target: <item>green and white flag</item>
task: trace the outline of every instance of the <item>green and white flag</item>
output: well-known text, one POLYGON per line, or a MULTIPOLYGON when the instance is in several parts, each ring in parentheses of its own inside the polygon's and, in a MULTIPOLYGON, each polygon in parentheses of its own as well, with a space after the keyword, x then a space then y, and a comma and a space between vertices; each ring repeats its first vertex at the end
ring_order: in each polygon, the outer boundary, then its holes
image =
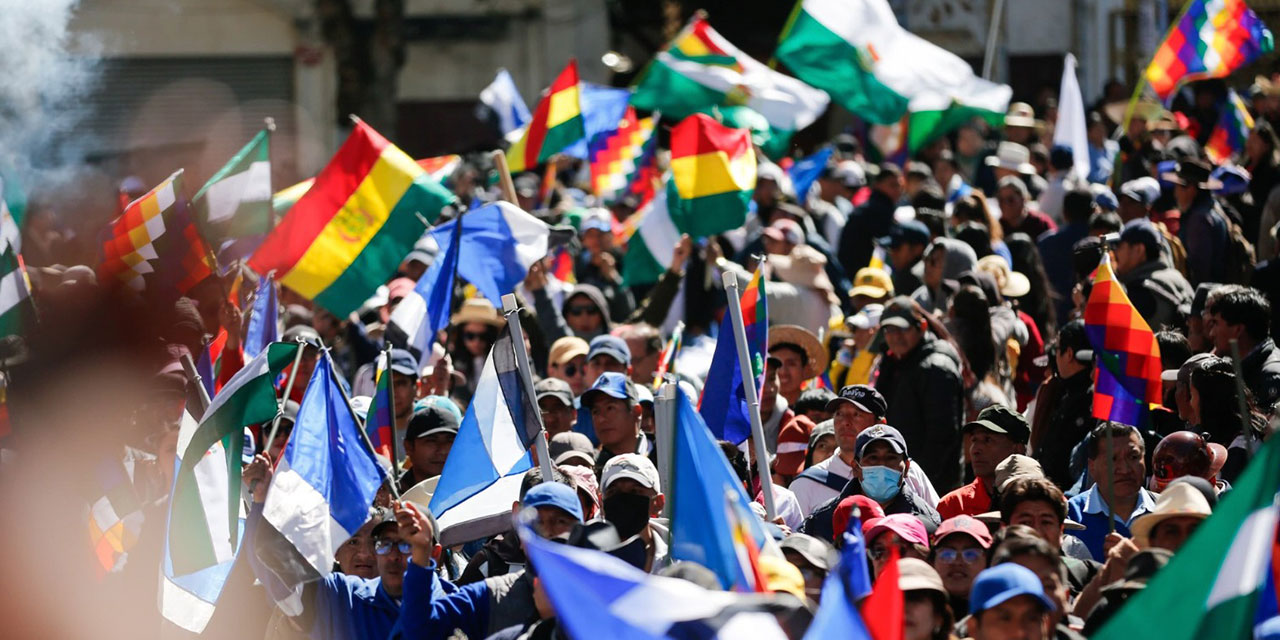
POLYGON ((2 170, 0 172, 0 253, 12 246, 15 254, 21 252, 21 236, 22 218, 25 208, 25 198, 15 180, 5 180, 2 170))
POLYGON ((30 296, 30 290, 26 276, 18 257, 16 247, 10 246, 0 250, 0 337, 11 335, 19 335, 34 316, 34 309, 30 296))
POLYGON ((238 525, 240 506, 240 464, 244 426, 273 420, 279 409, 274 386, 275 379, 293 360, 299 345, 277 342, 269 345, 229 380, 213 400, 196 428, 180 432, 177 449, 180 459, 171 499, 169 527, 169 552, 174 575, 181 576, 220 564, 233 558, 238 541, 238 525))
POLYGON ((272 228, 272 192, 269 156, 270 128, 261 131, 204 185, 193 198, 197 221, 205 237, 215 249, 225 240, 264 234, 272 228))
POLYGON ((1011 88, 979 78, 963 59, 901 28, 886 0, 799 0, 774 55, 800 79, 827 92, 839 104, 870 123, 885 125, 896 123, 909 113, 908 145, 911 152, 972 118, 979 117, 999 126, 1011 98, 1011 88))
MULTIPOLYGON (((1133 596, 1093 638, 1097 640, 1132 640, 1136 638, 1159 638, 1163 640, 1188 640, 1254 637, 1255 617, 1263 604, 1264 592, 1270 591, 1270 598, 1276 598, 1274 590, 1267 588, 1267 575, 1274 565, 1273 550, 1277 544, 1277 525, 1280 509, 1277 505, 1277 493, 1280 489, 1280 438, 1272 437, 1249 464, 1231 491, 1227 492, 1212 514, 1194 533, 1164 568, 1160 570, 1142 591, 1133 596)), ((1269 609, 1274 610, 1277 603, 1272 601, 1269 609)))
POLYGON ((632 91, 631 104, 639 109, 658 111, 672 119, 682 119, 695 113, 707 113, 714 107, 744 106, 760 114, 770 124, 771 135, 765 151, 784 152, 791 134, 812 124, 828 106, 829 98, 823 92, 796 79, 773 70, 742 52, 713 29, 701 15, 695 15, 689 24, 658 54, 641 75, 632 91))
POLYGON ((634 233, 627 242, 627 251, 623 259, 622 274, 626 286, 650 284, 656 283, 670 266, 674 247, 679 242, 681 234, 671 217, 668 207, 668 188, 671 178, 668 174, 649 202, 633 215, 642 216, 634 233))

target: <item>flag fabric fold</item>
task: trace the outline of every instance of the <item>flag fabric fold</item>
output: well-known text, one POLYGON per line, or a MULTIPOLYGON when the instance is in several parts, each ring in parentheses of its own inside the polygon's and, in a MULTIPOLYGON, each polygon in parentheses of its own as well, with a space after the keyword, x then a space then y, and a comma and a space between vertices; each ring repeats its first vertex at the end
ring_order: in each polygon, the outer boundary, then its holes
POLYGON ((1205 152, 1214 163, 1219 164, 1227 162, 1237 154, 1243 152, 1246 141, 1255 124, 1253 119, 1240 97, 1233 89, 1228 89, 1226 99, 1219 106, 1220 118, 1205 145, 1205 152))
POLYGON ((368 520, 369 509, 384 478, 384 471, 366 445, 334 372, 331 359, 326 355, 318 360, 300 406, 294 429, 274 475, 263 509, 263 521, 258 529, 254 547, 257 557, 282 585, 291 588, 327 576, 332 569, 336 550, 368 520))
POLYGON ((395 427, 392 390, 392 372, 390 366, 390 351, 383 351, 378 357, 376 369, 376 382, 371 411, 369 412, 365 427, 374 452, 393 463, 397 461, 395 449, 395 427))
POLYGON ((273 221, 271 171, 269 157, 270 129, 262 129, 218 171, 206 183, 192 199, 195 218, 205 238, 215 246, 220 246, 224 241, 265 234, 270 231, 273 221))
POLYGON ((505 137, 525 126, 531 120, 531 115, 526 104, 521 96, 513 79, 507 69, 500 67, 494 79, 479 95, 481 103, 490 109, 496 118, 501 134, 505 137))
POLYGON ((638 109, 661 112, 670 118, 682 118, 712 109, 745 107, 758 114, 766 123, 770 146, 784 151, 792 134, 810 125, 823 113, 829 102, 827 95, 802 81, 773 70, 744 53, 713 29, 701 15, 696 15, 654 59, 642 73, 635 86, 631 102, 638 109))
POLYGON ((182 194, 182 170, 178 170, 142 197, 128 205, 123 213, 110 224, 102 248, 102 260, 98 270, 99 280, 123 285, 140 292, 144 291, 161 299, 176 298, 188 292, 215 271, 208 248, 192 222, 188 205, 182 194))
POLYGON ((873 640, 860 614, 858 603, 873 590, 867 565, 865 540, 862 536, 862 523, 856 514, 851 517, 843 537, 839 563, 828 574, 823 584, 820 605, 805 635, 803 640, 823 640, 834 637, 848 638, 852 640, 873 640))
POLYGON ((630 225, 634 219, 635 231, 627 242, 627 251, 623 258, 622 272, 624 285, 631 286, 657 283, 664 272, 671 267, 672 253, 681 236, 681 231, 677 227, 668 207, 669 175, 663 178, 662 186, 657 188, 652 198, 627 220, 630 225))
POLYGON ((1265 25, 1243 0, 1190 0, 1179 21, 1171 29, 1156 51, 1145 73, 1145 78, 1161 100, 1165 100, 1185 81, 1225 77, 1235 70, 1256 60, 1273 49, 1273 36, 1265 25))
POLYGON ((598 637, 602 630, 608 630, 608 637, 623 640, 654 640, 672 638, 784 640, 787 636, 775 617, 766 609, 767 597, 706 590, 688 581, 651 575, 603 552, 543 540, 522 523, 517 529, 541 583, 558 614, 558 621, 572 638, 598 637))
MULTIPOLYGON (((480 373, 475 393, 461 423, 430 504, 430 510, 441 523, 442 532, 446 527, 446 519, 450 511, 504 478, 522 474, 533 466, 529 448, 541 432, 540 414, 536 403, 527 393, 520 373, 517 369, 513 338, 504 324, 480 373)), ((518 498, 518 483, 514 485, 517 495, 506 502, 505 518, 500 514, 497 522, 472 523, 472 527, 493 526, 499 527, 483 536, 509 529, 510 504, 518 498)))
POLYGON ((584 137, 567 146, 561 153, 587 161, 589 166, 591 159, 591 146, 593 142, 612 137, 619 131, 628 111, 628 101, 631 94, 628 89, 603 86, 581 82, 580 104, 583 118, 584 137))
POLYGON ((262 278, 257 289, 243 345, 245 357, 252 359, 271 343, 279 340, 278 311, 278 305, 274 279, 269 275, 262 278))
POLYGON ((693 237, 704 237, 737 228, 745 222, 748 208, 756 182, 756 158, 749 133, 745 130, 728 128, 703 114, 696 114, 683 120, 672 129, 670 138, 671 152, 670 166, 673 179, 669 182, 668 209, 677 226, 693 237))
POLYGON ((654 137, 655 117, 638 118, 633 107, 627 107, 624 116, 614 130, 588 139, 588 155, 593 193, 608 202, 615 201, 622 195, 643 165, 650 142, 654 137))
POLYGON ((394 272, 426 227, 438 217, 442 208, 456 200, 454 195, 434 180, 415 161, 363 122, 357 122, 350 136, 308 190, 302 194, 249 260, 249 266, 260 275, 274 271, 280 283, 306 298, 315 301, 338 317, 346 317, 370 296, 394 272))
POLYGON ((14 246, 11 245, 0 251, 0 337, 11 335, 20 335, 35 319, 35 309, 31 297, 30 285, 21 259, 14 246))
MULTIPOLYGON (((751 435, 748 407, 742 385, 737 344, 730 313, 726 313, 722 321, 698 409, 711 433, 718 439, 740 444, 751 435)), ((752 379, 756 380, 763 374, 767 347, 768 314, 763 271, 760 266, 741 297, 743 320, 752 362, 745 364, 753 371, 752 379)))
POLYGON ((1064 68, 1060 87, 1058 107, 1058 117, 1054 132, 1053 141, 1055 145, 1065 145, 1073 150, 1073 165, 1077 179, 1086 180, 1090 174, 1090 159, 1085 107, 1077 76, 1077 60, 1073 54, 1067 53, 1064 58, 1064 68))
POLYGON ((543 94, 522 137, 505 152, 511 174, 533 169, 540 164, 585 137, 585 128, 580 100, 581 91, 576 60, 571 60, 543 94))
POLYGON ((457 274, 471 284, 497 308, 502 309, 501 296, 513 292, 526 276, 531 265, 547 255, 550 230, 547 224, 514 205, 503 201, 498 201, 470 211, 461 217, 432 229, 431 233, 438 245, 440 252, 447 252, 458 237, 460 242, 457 254, 457 274), (462 228, 460 233, 455 234, 455 229, 461 219, 462 228))
POLYGON ((838 103, 872 124, 891 125, 910 113, 907 145, 911 153, 966 121, 979 116, 995 126, 1000 125, 1012 94, 1010 87, 983 80, 962 58, 901 28, 887 0, 800 0, 782 36, 774 55, 800 79, 827 92, 838 103))
POLYGON ((1159 345, 1150 327, 1133 306, 1123 288, 1112 272, 1109 255, 1105 253, 1095 273, 1092 287, 1084 312, 1086 333, 1094 349, 1097 373, 1092 411, 1095 418, 1141 427, 1147 424, 1151 404, 1160 403, 1162 398, 1161 365, 1159 345))
POLYGON ((1277 502, 1280 486, 1280 438, 1268 440, 1214 509, 1212 515, 1199 525, 1175 556, 1092 637, 1096 640, 1129 640, 1133 638, 1160 638, 1164 640, 1207 640, 1213 638, 1252 638, 1258 618, 1271 618, 1277 607, 1273 576, 1277 565, 1277 528, 1280 512, 1277 502))
MULTIPOLYGON (((455 279, 458 272, 458 256, 462 242, 450 242, 448 247, 442 248, 442 258, 437 259, 416 283, 414 289, 402 299, 390 316, 386 335, 390 343, 405 348, 416 355, 420 366, 425 367, 432 353, 432 346, 438 333, 448 326, 455 279)), ((455 235, 458 230, 454 221, 455 235)))

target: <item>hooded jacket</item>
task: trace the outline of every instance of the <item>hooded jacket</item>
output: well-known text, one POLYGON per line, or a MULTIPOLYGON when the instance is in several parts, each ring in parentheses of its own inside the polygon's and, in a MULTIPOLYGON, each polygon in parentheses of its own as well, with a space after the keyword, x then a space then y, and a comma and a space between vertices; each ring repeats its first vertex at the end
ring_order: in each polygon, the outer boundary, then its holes
POLYGON ((1161 258, 1157 256, 1134 269, 1118 277, 1135 308, 1153 330, 1158 331, 1164 327, 1181 327, 1182 317, 1178 307, 1189 307, 1194 296, 1194 290, 1181 273, 1167 266, 1161 258))
POLYGON ((563 305, 559 310, 555 307, 545 289, 540 289, 534 292, 534 303, 539 324, 549 345, 563 336, 576 336, 588 341, 597 336, 610 332, 613 328, 608 304, 602 292, 596 286, 585 284, 578 284, 565 296, 563 305), (569 327, 564 318, 564 311, 574 299, 580 297, 586 297, 600 312, 604 320, 600 330, 589 335, 579 335, 569 327))
MULTIPOLYGON (((950 238, 939 238, 934 240, 934 245, 942 245, 946 250, 943 267, 942 281, 936 289, 924 284, 911 294, 912 299, 918 303, 929 313, 944 312, 947 306, 947 302, 956 289, 953 282, 963 273, 974 270, 977 263, 976 253, 967 243, 950 238)), ((931 246, 930 250, 936 250, 931 246)))

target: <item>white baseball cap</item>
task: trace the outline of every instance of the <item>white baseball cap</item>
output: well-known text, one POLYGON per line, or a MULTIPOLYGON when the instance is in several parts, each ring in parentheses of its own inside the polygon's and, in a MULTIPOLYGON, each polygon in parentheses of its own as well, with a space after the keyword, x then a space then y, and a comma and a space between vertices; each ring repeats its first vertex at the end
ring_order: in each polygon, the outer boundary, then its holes
POLYGON ((656 493, 661 493, 661 486, 657 469, 648 458, 639 454, 629 453, 615 456, 608 461, 603 468, 601 476, 601 491, 605 490, 614 481, 621 478, 626 478, 634 480, 647 488, 653 489, 656 493))

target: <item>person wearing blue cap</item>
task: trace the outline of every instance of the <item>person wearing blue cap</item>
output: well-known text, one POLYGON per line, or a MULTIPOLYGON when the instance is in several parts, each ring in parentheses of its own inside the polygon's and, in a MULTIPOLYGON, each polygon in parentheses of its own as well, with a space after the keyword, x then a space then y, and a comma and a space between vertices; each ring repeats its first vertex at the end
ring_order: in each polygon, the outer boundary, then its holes
POLYGON ((1056 609, 1053 602, 1045 595, 1041 580, 1030 569, 1014 563, 1006 563, 985 570, 978 574, 971 588, 969 630, 974 640, 1042 640, 1050 635, 1050 613, 1056 609))
POLYGON ((589 414, 600 449, 596 463, 596 473, 600 474, 607 462, 616 455, 634 453, 652 458, 656 455, 656 450, 640 428, 643 411, 633 384, 623 373, 607 372, 600 375, 590 389, 581 396, 581 405, 589 414))
POLYGON ((589 380, 597 379, 601 375, 607 372, 614 372, 626 375, 630 373, 632 353, 625 339, 613 335, 605 334, 593 338, 589 344, 586 367, 586 372, 589 380))
POLYGON ((1166 250, 1162 234, 1152 223, 1144 219, 1138 219, 1126 223, 1120 234, 1120 239, 1114 249, 1116 274, 1137 311, 1154 330, 1180 327, 1182 323, 1180 307, 1189 307, 1195 292, 1185 277, 1166 263, 1164 257, 1166 250))
POLYGON ((923 284, 924 267, 923 262, 924 254, 932 239, 928 227, 915 219, 894 224, 888 236, 880 239, 879 244, 887 248, 892 271, 891 276, 894 291, 903 292, 913 292, 923 284))

